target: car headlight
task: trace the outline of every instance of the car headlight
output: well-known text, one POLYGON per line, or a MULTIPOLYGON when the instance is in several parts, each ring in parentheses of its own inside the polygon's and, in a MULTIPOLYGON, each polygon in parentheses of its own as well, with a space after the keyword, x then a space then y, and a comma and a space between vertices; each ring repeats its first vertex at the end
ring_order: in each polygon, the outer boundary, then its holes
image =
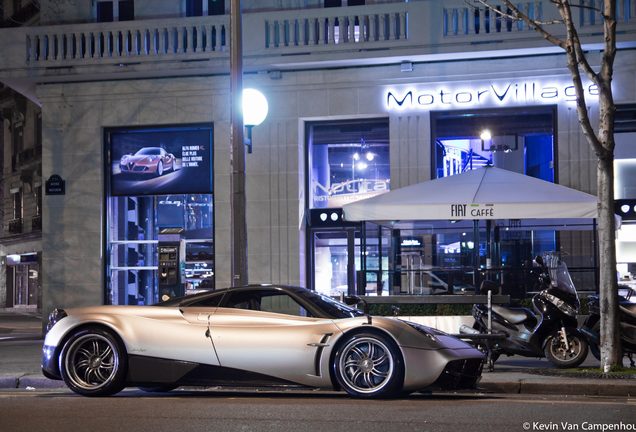
POLYGON ((411 327, 420 333, 426 336, 433 341, 437 342, 436 336, 443 336, 447 335, 447 334, 439 330, 413 322, 404 320, 400 320, 411 327))
POLYGON ((126 163, 128 159, 128 155, 126 155, 122 157, 120 161, 121 164, 125 164, 126 163))
POLYGON ((58 309, 56 308, 49 314, 46 329, 47 334, 53 326, 62 319, 69 315, 62 309, 58 309))

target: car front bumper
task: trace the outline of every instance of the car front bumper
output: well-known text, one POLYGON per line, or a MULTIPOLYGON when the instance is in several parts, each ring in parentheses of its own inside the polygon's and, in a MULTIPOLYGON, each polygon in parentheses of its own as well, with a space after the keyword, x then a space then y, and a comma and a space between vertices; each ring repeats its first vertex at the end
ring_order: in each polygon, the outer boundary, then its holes
POLYGON ((50 379, 58 380, 62 380, 60 373, 58 361, 58 357, 55 352, 57 347, 44 345, 43 348, 41 366, 42 372, 44 376, 50 379))

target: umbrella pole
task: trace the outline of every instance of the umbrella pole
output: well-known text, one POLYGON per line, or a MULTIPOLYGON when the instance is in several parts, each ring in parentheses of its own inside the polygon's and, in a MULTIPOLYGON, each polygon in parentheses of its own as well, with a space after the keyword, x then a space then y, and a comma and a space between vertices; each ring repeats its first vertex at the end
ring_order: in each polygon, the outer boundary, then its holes
POLYGON ((473 258, 474 276, 475 288, 479 285, 481 281, 479 275, 479 247, 480 243, 479 228, 479 220, 474 220, 473 223, 473 258))

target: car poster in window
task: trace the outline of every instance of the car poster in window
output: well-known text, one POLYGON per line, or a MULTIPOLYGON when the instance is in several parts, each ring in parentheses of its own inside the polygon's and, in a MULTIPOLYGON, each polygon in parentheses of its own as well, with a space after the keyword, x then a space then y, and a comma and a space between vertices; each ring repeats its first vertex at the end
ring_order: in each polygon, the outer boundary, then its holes
POLYGON ((211 176, 213 135, 211 125, 205 126, 190 126, 150 128, 113 129, 107 132, 107 139, 110 144, 110 188, 111 195, 159 195, 195 193, 212 193, 212 174, 211 176))

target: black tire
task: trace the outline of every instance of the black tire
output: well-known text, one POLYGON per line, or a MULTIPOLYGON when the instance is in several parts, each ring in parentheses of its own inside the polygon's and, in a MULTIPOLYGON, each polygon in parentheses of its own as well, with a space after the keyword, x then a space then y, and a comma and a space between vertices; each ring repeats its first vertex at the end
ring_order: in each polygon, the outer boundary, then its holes
POLYGON ((573 368, 578 366, 584 361, 587 356, 589 348, 587 341, 582 335, 575 331, 566 329, 569 348, 567 348, 558 331, 549 336, 547 340, 544 351, 546 358, 558 368, 573 368))
MULTIPOLYGON (((476 349, 480 351, 487 356, 489 349, 486 343, 481 342, 477 341, 471 341, 471 343, 476 349)), ((496 362, 502 353, 500 351, 490 348, 490 358, 492 365, 496 362)), ((487 333, 487 329, 483 328, 477 321, 473 325, 473 329, 477 330, 481 333, 487 333)), ((487 361, 487 357, 484 361, 485 362, 487 361)))
MULTIPOLYGON (((589 348, 593 356, 599 361, 601 360, 600 348, 598 344, 593 343, 589 343, 589 348)), ((595 334, 600 335, 600 321, 594 325, 592 330, 595 334)))
POLYGON ((172 385, 168 384, 166 385, 160 385, 149 387, 145 386, 139 387, 139 389, 145 392, 150 393, 160 393, 169 392, 179 387, 176 385, 172 385))
POLYGON ((394 342, 388 337, 373 333, 359 333, 348 337, 340 344, 334 358, 333 369, 336 379, 340 386, 351 396, 359 398, 383 398, 394 397, 402 394, 404 378, 404 364, 400 350, 394 342))
POLYGON ((62 378, 67 386, 74 392, 84 396, 108 396, 119 392, 124 388, 127 369, 127 356, 125 348, 117 337, 107 330, 100 328, 86 328, 76 332, 66 341, 60 356, 60 370, 62 378))

